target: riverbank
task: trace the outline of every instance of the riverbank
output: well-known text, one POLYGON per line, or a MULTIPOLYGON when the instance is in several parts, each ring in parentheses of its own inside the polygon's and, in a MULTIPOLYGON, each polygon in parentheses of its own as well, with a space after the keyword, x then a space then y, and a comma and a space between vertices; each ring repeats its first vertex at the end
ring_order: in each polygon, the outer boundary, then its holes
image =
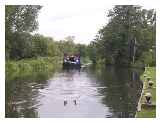
POLYGON ((36 74, 34 75, 41 74, 47 72, 51 72, 55 70, 57 67, 61 66, 61 62, 59 62, 59 58, 57 57, 37 57, 39 58, 25 59, 16 61, 12 60, 6 61, 5 68, 6 81, 10 81, 14 80, 18 78, 25 78, 30 76, 31 75, 36 74))
POLYGON ((139 101, 138 108, 138 112, 137 110, 136 117, 139 118, 155 118, 156 116, 156 68, 154 67, 147 67, 146 66, 145 71, 141 77, 141 79, 143 82, 143 87, 141 97, 139 101), (151 98, 151 103, 150 105, 146 105, 146 101, 145 94, 149 92, 150 94, 151 92, 152 97, 151 98), (153 86, 151 87, 149 87, 147 79, 149 78, 152 82, 153 80, 153 86))

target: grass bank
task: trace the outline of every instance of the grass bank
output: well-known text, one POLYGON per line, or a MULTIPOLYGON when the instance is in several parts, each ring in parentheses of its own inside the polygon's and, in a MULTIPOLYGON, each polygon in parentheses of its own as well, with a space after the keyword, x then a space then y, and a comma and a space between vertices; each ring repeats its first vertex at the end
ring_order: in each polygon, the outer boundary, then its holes
POLYGON ((155 118, 156 116, 156 68, 154 67, 147 67, 146 66, 145 71, 141 77, 144 87, 143 85, 142 95, 140 99, 138 109, 140 110, 136 113, 136 117, 139 118, 155 118), (154 105, 150 107, 146 107, 145 104, 146 99, 145 98, 145 94, 148 92, 150 92, 152 96, 151 101, 152 103, 150 104, 154 105), (148 86, 147 77, 150 77, 154 84, 153 85, 151 88, 148 86))
POLYGON ((61 66, 61 62, 58 60, 61 60, 57 57, 40 57, 38 58, 30 59, 26 59, 15 61, 12 60, 6 61, 5 68, 5 75, 6 81, 10 81, 15 80, 20 78, 24 78, 24 79, 32 75, 32 76, 35 75, 35 76, 39 74, 55 71, 57 67, 61 66))

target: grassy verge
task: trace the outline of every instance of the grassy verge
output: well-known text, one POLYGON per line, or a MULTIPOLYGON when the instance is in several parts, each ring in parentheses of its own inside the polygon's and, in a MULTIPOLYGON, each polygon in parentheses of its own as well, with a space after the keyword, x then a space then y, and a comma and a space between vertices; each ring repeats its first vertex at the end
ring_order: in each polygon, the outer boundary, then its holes
POLYGON ((6 81, 12 81, 19 78, 26 78, 32 76, 36 76, 36 75, 53 71, 59 66, 61 66, 60 61, 59 63, 59 58, 57 57, 38 57, 40 58, 32 59, 25 59, 17 61, 6 61, 5 68, 6 81))
MULTIPOLYGON (((156 68, 154 67, 147 67, 145 71, 141 77, 141 78, 143 81, 144 85, 141 99, 140 100, 140 104, 144 104, 145 102, 145 94, 148 92, 150 92, 152 95, 151 101, 153 105, 156 105, 156 68), (143 76, 151 77, 151 79, 154 83, 152 87, 153 88, 149 88, 148 86, 148 83, 145 77, 143 76)), ((155 118, 156 116, 156 107, 148 108, 141 106, 141 111, 137 112, 136 115, 137 118, 155 118)))

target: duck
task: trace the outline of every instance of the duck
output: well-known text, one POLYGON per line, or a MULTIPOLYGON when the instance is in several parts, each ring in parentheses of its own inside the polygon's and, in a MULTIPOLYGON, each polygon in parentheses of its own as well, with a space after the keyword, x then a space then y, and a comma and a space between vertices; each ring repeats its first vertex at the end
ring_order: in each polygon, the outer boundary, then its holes
POLYGON ((67 100, 64 100, 64 107, 67 103, 67 100))
POLYGON ((77 105, 77 104, 76 100, 73 100, 74 104, 77 105))

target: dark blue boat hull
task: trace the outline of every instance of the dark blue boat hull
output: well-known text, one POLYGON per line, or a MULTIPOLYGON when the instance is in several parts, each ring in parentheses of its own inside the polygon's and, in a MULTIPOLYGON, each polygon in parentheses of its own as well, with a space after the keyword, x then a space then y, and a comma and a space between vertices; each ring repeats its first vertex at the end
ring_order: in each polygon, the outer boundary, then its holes
POLYGON ((81 64, 74 64, 65 62, 64 64, 63 62, 63 68, 81 68, 81 64))

